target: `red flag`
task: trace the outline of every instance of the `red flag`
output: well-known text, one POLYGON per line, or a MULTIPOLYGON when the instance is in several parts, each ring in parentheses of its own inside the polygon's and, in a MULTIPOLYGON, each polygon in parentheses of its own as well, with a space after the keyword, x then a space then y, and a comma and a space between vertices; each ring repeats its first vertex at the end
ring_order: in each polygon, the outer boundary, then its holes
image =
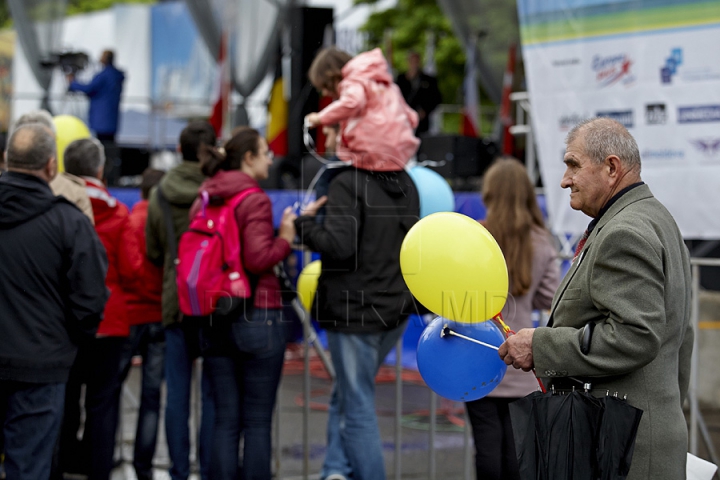
POLYGON ((479 132, 478 117, 478 89, 476 80, 475 43, 471 42, 466 51, 465 77, 463 86, 464 88, 464 97, 463 120, 460 133, 465 136, 477 137, 479 132))

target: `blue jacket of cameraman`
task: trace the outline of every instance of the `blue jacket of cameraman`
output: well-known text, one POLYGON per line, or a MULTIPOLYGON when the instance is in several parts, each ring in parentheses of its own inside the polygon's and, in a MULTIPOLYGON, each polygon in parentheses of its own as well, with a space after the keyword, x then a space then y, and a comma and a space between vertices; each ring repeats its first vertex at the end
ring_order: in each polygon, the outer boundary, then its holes
POLYGON ((69 91, 79 91, 84 93, 89 97, 90 103, 88 121, 90 129, 97 135, 115 135, 118 129, 119 117, 119 107, 123 83, 125 76, 123 72, 119 70, 111 63, 106 63, 104 69, 100 72, 86 85, 73 80, 69 86, 69 91))

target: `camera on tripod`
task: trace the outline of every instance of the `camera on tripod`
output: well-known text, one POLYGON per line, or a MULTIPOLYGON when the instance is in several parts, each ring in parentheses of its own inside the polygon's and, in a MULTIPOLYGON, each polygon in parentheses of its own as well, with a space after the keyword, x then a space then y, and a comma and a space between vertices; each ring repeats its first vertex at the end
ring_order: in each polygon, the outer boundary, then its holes
POLYGON ((65 75, 73 75, 87 67, 89 60, 89 56, 83 52, 67 51, 69 52, 51 53, 47 58, 40 61, 41 67, 50 68, 59 67, 65 75))

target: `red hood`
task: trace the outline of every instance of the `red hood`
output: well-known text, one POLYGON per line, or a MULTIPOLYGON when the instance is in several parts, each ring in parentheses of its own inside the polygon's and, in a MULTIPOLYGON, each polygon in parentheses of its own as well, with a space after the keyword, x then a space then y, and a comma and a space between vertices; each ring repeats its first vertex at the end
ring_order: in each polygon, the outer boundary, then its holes
POLYGON ((86 185, 86 190, 91 202, 96 224, 99 224, 116 216, 119 208, 125 207, 117 199, 111 196, 109 192, 99 180, 87 177, 82 177, 86 185))
POLYGON ((241 191, 253 187, 259 187, 258 182, 245 173, 238 170, 226 171, 220 170, 212 177, 205 180, 200 187, 199 192, 206 190, 211 197, 229 198, 241 191))
POLYGON ((361 81, 371 79, 379 83, 392 84, 393 79, 389 71, 388 64, 380 49, 378 48, 359 54, 346 63, 341 72, 344 79, 352 79, 361 81))

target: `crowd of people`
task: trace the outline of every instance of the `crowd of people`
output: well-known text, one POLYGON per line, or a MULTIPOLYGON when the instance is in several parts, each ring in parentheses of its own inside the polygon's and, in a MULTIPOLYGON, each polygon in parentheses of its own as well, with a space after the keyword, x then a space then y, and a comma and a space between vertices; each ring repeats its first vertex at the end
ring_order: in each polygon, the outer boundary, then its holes
MULTIPOLYGON (((108 480, 112 471, 121 387, 135 354, 142 356, 142 383, 133 464, 138 479, 151 479, 161 411, 161 383, 166 381, 165 420, 171 479, 187 479, 190 473, 190 393, 195 359, 203 357, 199 457, 201 479, 271 479, 271 426, 286 344, 281 285, 274 267, 289 255, 296 240, 321 255, 322 266, 311 314, 325 330, 336 376, 329 406, 326 455, 320 477, 325 480, 383 480, 386 474, 375 406, 375 376, 386 355, 403 333, 414 301, 403 280, 399 262, 402 239, 420 218, 420 196, 405 167, 417 149, 416 129, 432 107, 409 108, 378 50, 352 57, 334 48, 321 50, 310 68, 310 82, 336 101, 305 119, 312 126, 339 124, 338 156, 348 164, 327 180, 324 191, 298 213, 287 207, 275 232, 270 198, 257 183, 267 178, 273 159, 265 139, 254 129, 239 126, 220 146, 210 123, 192 120, 179 135, 180 164, 165 173, 150 168, 143 173, 142 199, 130 212, 104 185, 106 158, 103 144, 93 137, 72 142, 64 152, 65 173, 57 174, 55 131, 48 112, 32 112, 16 121, 5 152, 7 170, 0 177, 0 395, 5 471, 9 479, 60 479, 64 473, 83 473, 93 480, 108 480), (180 238, 208 205, 227 205, 240 194, 244 197, 232 213, 240 241, 240 259, 252 291, 238 306, 232 299, 209 318, 196 318, 180 310, 177 284, 180 238)), ((516 333, 500 347, 499 356, 515 368, 488 397, 466 404, 475 439, 477 478, 520 479, 507 404, 537 389, 531 368, 549 384, 571 376, 631 394, 629 401, 645 411, 628 480, 683 478, 687 435, 681 409, 688 385, 689 358, 693 335, 689 320, 689 259, 676 223, 640 178, 640 159, 636 142, 623 126, 611 119, 594 119, 577 125, 568 136, 562 187, 571 190, 571 207, 593 217, 568 275, 561 284, 557 256, 522 163, 512 158, 499 158, 486 173, 481 192, 488 213, 484 222, 505 255, 510 279, 509 298, 502 315, 516 333), (550 328, 532 328, 532 309, 551 309, 550 328)), ((419 89, 413 75, 406 77, 413 89, 419 89)))

